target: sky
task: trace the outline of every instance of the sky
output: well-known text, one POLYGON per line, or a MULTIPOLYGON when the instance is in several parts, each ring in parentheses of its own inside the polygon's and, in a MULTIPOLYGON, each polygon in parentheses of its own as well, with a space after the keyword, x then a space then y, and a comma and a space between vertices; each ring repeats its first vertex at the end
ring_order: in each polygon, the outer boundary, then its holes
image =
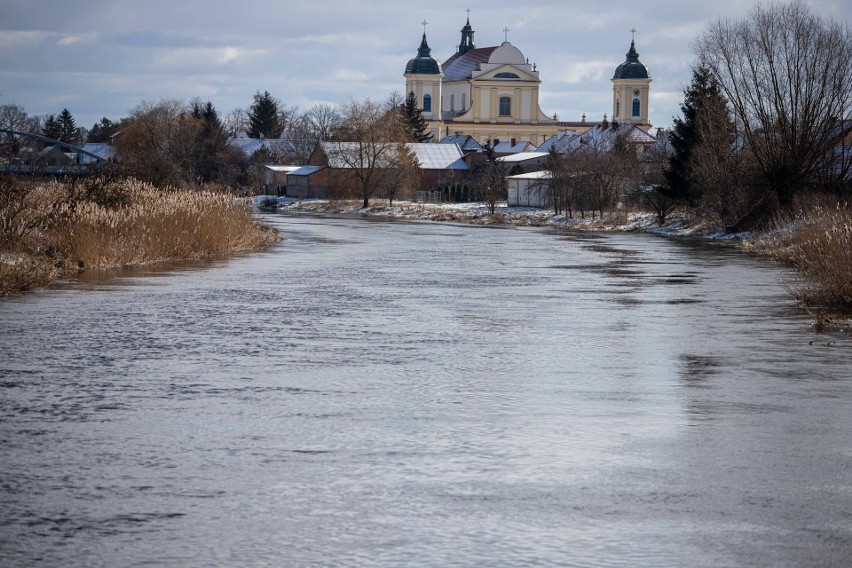
MULTIPOLYGON (((132 0, 0 0, 0 105, 15 103, 32 115, 55 114, 68 107, 79 125, 89 128, 102 117, 118 121, 140 103, 168 98, 211 100, 221 115, 250 106, 255 92, 267 90, 285 104, 304 110, 319 102, 339 104, 354 99, 384 100, 393 90, 404 92, 403 68, 419 47, 424 21, 432 55, 441 63, 454 53, 469 9, 477 47, 500 45, 508 28, 508 38, 540 71, 540 105, 545 114, 567 121, 579 120, 584 112, 591 121, 611 112, 612 74, 625 57, 634 27, 637 52, 652 74, 650 116, 653 125, 667 127, 678 113, 683 91, 691 79, 692 45, 711 19, 743 19, 757 2, 750 0, 682 1, 661 0, 535 1, 410 2, 402 0, 132 0)), ((852 0, 808 0, 812 10, 823 17, 852 23, 852 0)))

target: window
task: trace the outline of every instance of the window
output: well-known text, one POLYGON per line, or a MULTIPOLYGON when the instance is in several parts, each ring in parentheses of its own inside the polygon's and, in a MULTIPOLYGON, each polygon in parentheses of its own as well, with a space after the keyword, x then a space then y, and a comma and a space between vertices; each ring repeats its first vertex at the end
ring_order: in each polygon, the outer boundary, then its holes
POLYGON ((421 109, 425 112, 431 112, 432 108, 431 97, 431 95, 427 94, 423 96, 423 109, 421 109))
POLYGON ((508 72, 501 72, 494 75, 494 78, 505 79, 518 79, 520 78, 517 74, 508 72))
POLYGON ((499 116, 511 116, 511 97, 500 97, 499 102, 499 116))
POLYGON ((620 100, 617 100, 616 103, 616 111, 615 116, 617 119, 620 115, 620 100))
POLYGON ((461 110, 465 110, 466 108, 466 93, 462 93, 461 98, 461 110))
POLYGON ((633 99, 632 110, 632 116, 635 117, 639 117, 640 115, 640 101, 637 97, 633 99))
POLYGON ((455 110, 454 103, 454 95, 450 95, 450 110, 453 111, 455 110))

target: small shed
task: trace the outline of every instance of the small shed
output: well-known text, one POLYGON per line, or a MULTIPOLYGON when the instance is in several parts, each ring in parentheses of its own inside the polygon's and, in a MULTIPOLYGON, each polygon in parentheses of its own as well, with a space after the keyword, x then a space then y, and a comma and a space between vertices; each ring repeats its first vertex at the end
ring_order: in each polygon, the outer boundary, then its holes
POLYGON ((328 185, 329 173, 328 167, 320 166, 304 166, 286 174, 286 196, 297 198, 325 198, 328 185))
POLYGON ((264 185, 265 193, 269 195, 283 196, 286 195, 286 178, 287 174, 300 169, 301 166, 265 165, 264 185))
POLYGON ((515 175, 507 177, 508 203, 508 207, 538 207, 543 208, 548 206, 549 186, 549 182, 552 176, 550 171, 544 170, 515 175))

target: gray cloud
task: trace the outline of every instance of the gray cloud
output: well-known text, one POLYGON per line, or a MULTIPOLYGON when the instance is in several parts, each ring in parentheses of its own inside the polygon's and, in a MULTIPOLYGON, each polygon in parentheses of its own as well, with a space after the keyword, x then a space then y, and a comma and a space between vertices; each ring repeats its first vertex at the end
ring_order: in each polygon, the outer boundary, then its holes
MULTIPOLYGON (((142 101, 170 97, 188 99, 196 96, 211 100, 222 113, 249 105, 256 90, 268 90, 287 104, 305 108, 316 102, 344 102, 352 98, 384 98, 391 90, 404 90, 403 68, 418 48, 424 18, 433 55, 441 61, 453 54, 466 14, 458 3, 440 0, 426 4, 379 0, 370 2, 343 0, 233 2, 218 0, 165 1, 85 0, 72 3, 55 0, 0 0, 0 104, 15 102, 34 114, 55 113, 68 106, 80 125, 90 126, 103 115, 117 120, 142 101)), ((471 20, 479 47, 501 43, 504 27, 509 27, 509 40, 538 66, 542 77, 541 102, 543 110, 568 121, 585 113, 594 120, 611 111, 611 74, 629 48, 631 27, 637 28, 636 43, 642 59, 652 72, 651 122, 667 126, 677 111, 683 86, 690 81, 691 45, 709 20, 722 16, 736 18, 745 15, 756 1, 683 2, 614 0, 595 2, 542 0, 529 7, 505 0, 471 3, 471 20)), ((843 0, 813 0, 810 6, 822 15, 848 21, 852 15, 850 3, 843 0)))

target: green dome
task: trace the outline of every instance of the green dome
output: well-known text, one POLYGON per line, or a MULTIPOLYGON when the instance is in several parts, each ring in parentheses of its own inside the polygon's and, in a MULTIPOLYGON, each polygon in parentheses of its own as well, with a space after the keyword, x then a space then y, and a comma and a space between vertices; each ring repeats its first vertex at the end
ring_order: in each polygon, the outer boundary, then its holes
POLYGON ((639 55, 635 48, 635 44, 631 40, 631 45, 626 57, 625 62, 618 66, 612 79, 649 79, 650 75, 646 66, 639 61, 639 55))
POLYGON ((405 75, 412 74, 441 74, 441 67, 439 63, 431 57, 431 50, 428 45, 425 33, 424 33, 417 57, 409 60, 406 66, 405 75))

